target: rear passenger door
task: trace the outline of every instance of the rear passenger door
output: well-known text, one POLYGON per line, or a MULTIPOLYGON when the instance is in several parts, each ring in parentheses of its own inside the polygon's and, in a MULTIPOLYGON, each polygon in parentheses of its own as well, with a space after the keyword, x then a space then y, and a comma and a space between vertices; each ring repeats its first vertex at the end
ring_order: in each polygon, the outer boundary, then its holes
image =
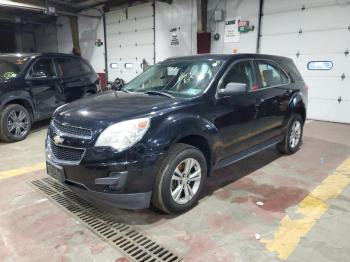
POLYGON ((85 87, 89 84, 88 79, 86 73, 82 67, 79 58, 71 57, 60 57, 55 59, 57 70, 62 80, 61 86, 64 97, 66 103, 71 102, 77 99, 81 98, 85 91, 85 87))
POLYGON ((252 91, 258 94, 260 111, 264 116, 263 118, 266 132, 265 139, 271 138, 280 135, 282 131, 283 122, 288 111, 288 107, 291 93, 289 76, 278 64, 272 61, 260 59, 262 60, 255 60, 259 81, 259 85, 257 89, 252 91))

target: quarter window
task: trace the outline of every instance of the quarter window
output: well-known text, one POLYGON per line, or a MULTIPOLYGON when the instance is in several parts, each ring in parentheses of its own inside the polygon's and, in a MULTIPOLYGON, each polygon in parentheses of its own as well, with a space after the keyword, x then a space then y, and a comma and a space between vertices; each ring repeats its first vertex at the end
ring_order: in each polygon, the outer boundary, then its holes
POLYGON ((221 88, 225 88, 226 85, 231 82, 239 83, 243 83, 246 84, 249 90, 256 90, 257 88, 257 84, 256 77, 253 65, 254 64, 250 61, 243 61, 237 63, 230 69, 226 75, 222 84, 221 88))
POLYGON ((288 78, 286 75, 280 68, 270 63, 263 61, 258 61, 258 67, 262 83, 262 88, 263 88, 282 85, 290 83, 289 82, 288 78))

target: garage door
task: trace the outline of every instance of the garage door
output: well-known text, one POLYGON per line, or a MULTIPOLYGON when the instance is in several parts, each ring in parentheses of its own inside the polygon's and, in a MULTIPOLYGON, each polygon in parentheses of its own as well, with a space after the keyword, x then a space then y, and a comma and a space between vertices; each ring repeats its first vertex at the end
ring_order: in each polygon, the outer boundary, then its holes
POLYGON ((123 79, 127 82, 129 81, 142 72, 142 64, 143 58, 149 65, 154 63, 154 9, 152 3, 148 3, 113 11, 106 13, 107 48, 108 62, 108 76, 109 80, 113 80, 118 77, 123 79))
POLYGON ((293 58, 309 87, 309 99, 308 118, 329 121, 350 123, 350 5, 348 0, 317 0, 311 1, 303 0, 265 0, 262 24, 261 52, 286 56, 293 58))

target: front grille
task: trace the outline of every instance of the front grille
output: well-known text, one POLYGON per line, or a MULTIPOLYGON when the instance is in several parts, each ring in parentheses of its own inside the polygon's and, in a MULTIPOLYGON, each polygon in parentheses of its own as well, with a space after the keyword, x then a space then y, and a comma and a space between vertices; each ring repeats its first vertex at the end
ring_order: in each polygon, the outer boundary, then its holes
POLYGON ((87 138, 91 138, 92 136, 92 131, 88 129, 84 128, 67 125, 63 125, 63 124, 55 120, 52 121, 52 126, 59 132, 67 135, 68 136, 80 137, 87 138))
POLYGON ((65 147, 66 146, 61 146, 54 144, 52 140, 50 138, 50 150, 52 154, 56 159, 56 160, 68 162, 80 162, 80 161, 82 158, 85 150, 84 149, 65 147))

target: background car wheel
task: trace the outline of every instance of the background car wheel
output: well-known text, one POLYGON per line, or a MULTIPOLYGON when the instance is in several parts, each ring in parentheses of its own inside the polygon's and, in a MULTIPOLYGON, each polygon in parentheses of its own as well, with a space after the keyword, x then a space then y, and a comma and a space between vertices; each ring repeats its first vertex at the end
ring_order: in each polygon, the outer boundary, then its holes
POLYGON ((32 123, 30 114, 27 109, 22 106, 18 104, 13 104, 6 106, 0 115, 0 140, 7 142, 14 142, 22 140, 26 138, 30 131, 32 123))
POLYGON ((186 144, 175 144, 170 150, 168 154, 163 161, 161 167, 157 176, 154 190, 152 198, 152 202, 154 206, 163 211, 170 214, 176 214, 184 212, 193 207, 197 202, 206 180, 207 172, 207 165, 206 160, 201 151, 194 147, 186 144))
POLYGON ((304 125, 302 118, 299 114, 296 114, 291 118, 286 135, 282 143, 277 144, 277 148, 281 153, 288 154, 292 154, 299 150, 300 146, 302 142, 303 128, 303 123, 304 125))

